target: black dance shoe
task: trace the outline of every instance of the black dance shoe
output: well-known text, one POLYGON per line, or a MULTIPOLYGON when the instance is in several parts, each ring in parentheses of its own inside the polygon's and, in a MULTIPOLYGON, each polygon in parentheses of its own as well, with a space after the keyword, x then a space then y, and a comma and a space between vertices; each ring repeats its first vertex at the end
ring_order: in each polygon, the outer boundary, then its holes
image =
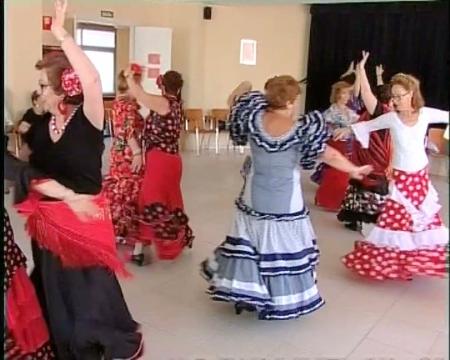
POLYGON ((250 304, 242 302, 237 302, 239 303, 235 303, 235 311, 236 315, 240 315, 244 310, 247 311, 252 312, 256 311, 256 307, 250 304))
POLYGON ((131 262, 139 266, 144 266, 145 264, 145 258, 143 253, 139 254, 133 254, 131 257, 131 262))
POLYGON ((350 223, 346 223, 344 226, 348 229, 354 231, 361 232, 362 230, 362 225, 358 222, 352 222, 350 223))

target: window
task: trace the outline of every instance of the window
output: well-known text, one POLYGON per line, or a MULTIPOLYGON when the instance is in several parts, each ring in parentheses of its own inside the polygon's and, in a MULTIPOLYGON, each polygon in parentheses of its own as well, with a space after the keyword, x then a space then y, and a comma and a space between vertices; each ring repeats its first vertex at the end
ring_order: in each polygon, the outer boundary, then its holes
POLYGON ((115 87, 116 37, 116 31, 114 27, 87 23, 78 23, 76 33, 76 41, 95 66, 100 75, 104 95, 113 95, 115 92, 115 87))

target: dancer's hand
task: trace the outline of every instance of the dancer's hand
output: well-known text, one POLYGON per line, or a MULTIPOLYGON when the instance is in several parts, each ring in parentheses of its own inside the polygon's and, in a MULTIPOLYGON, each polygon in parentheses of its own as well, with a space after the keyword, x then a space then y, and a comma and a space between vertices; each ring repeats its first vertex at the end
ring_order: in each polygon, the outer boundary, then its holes
POLYGON ((83 222, 91 220, 97 218, 101 215, 101 210, 98 205, 93 202, 93 196, 91 195, 78 194, 74 193, 74 194, 63 200, 77 216, 83 222))
POLYGON ((357 167, 356 166, 354 170, 350 172, 350 177, 358 180, 362 180, 366 175, 370 174, 373 170, 373 166, 369 165, 365 165, 363 166, 357 167))
POLYGON ((360 68, 364 68, 366 64, 368 58, 370 54, 368 51, 364 51, 363 49, 362 54, 362 58, 360 62, 359 61, 358 65, 360 68))
POLYGON ((64 24, 66 15, 67 5, 67 0, 55 0, 54 6, 55 10, 55 16, 52 22, 51 30, 55 37, 61 41, 66 36, 67 32, 64 28, 64 24))
POLYGON ((334 141, 338 141, 343 140, 349 137, 352 133, 352 132, 351 128, 345 127, 347 128, 339 128, 333 131, 333 139, 334 141))
POLYGON ((384 71, 383 65, 381 64, 379 65, 377 65, 376 68, 376 75, 377 77, 381 77, 383 75, 384 71))
POLYGON ((137 155, 133 155, 133 157, 131 165, 131 171, 134 173, 138 173, 141 169, 143 164, 142 155, 143 154, 135 154, 137 155))
POLYGON ((27 133, 31 126, 30 124, 25 121, 22 121, 19 125, 17 129, 17 130, 20 134, 24 134, 27 133))

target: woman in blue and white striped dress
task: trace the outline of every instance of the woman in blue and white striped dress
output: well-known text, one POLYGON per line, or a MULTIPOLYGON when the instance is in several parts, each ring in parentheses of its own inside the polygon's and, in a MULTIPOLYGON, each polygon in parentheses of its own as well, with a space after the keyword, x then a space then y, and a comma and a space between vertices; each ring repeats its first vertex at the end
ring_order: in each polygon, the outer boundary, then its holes
POLYGON ((202 262, 202 274, 210 282, 209 292, 213 300, 234 302, 237 314, 244 310, 257 311, 260 319, 290 319, 314 311, 324 304, 316 285, 315 267, 318 263, 319 253, 315 235, 309 217, 309 211, 304 202, 300 182, 301 168, 312 169, 317 159, 359 178, 371 171, 371 166, 356 167, 337 151, 325 144, 329 136, 322 115, 316 111, 298 117, 298 108, 300 89, 298 82, 290 76, 278 76, 267 80, 264 93, 253 91, 237 96, 230 115, 232 140, 238 145, 250 144, 251 156, 246 159, 243 169, 244 186, 236 202, 236 214, 231 230, 226 239, 214 252, 215 256, 202 262))

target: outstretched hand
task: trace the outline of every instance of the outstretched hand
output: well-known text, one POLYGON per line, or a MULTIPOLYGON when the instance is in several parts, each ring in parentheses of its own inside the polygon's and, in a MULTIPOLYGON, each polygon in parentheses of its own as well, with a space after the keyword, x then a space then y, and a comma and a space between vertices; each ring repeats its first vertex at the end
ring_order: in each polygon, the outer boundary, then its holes
POLYGON ((362 180, 362 179, 373 171, 373 166, 371 165, 365 165, 363 166, 357 167, 351 172, 350 173, 350 177, 358 180, 362 180))
POLYGON ((364 68, 366 64, 368 58, 370 54, 368 51, 363 50, 362 53, 362 58, 358 64, 361 68, 364 68))
POLYGON ((55 10, 55 16, 52 22, 51 30, 54 35, 58 38, 59 38, 65 33, 64 24, 66 15, 67 7, 67 0, 55 0, 54 6, 55 10))

